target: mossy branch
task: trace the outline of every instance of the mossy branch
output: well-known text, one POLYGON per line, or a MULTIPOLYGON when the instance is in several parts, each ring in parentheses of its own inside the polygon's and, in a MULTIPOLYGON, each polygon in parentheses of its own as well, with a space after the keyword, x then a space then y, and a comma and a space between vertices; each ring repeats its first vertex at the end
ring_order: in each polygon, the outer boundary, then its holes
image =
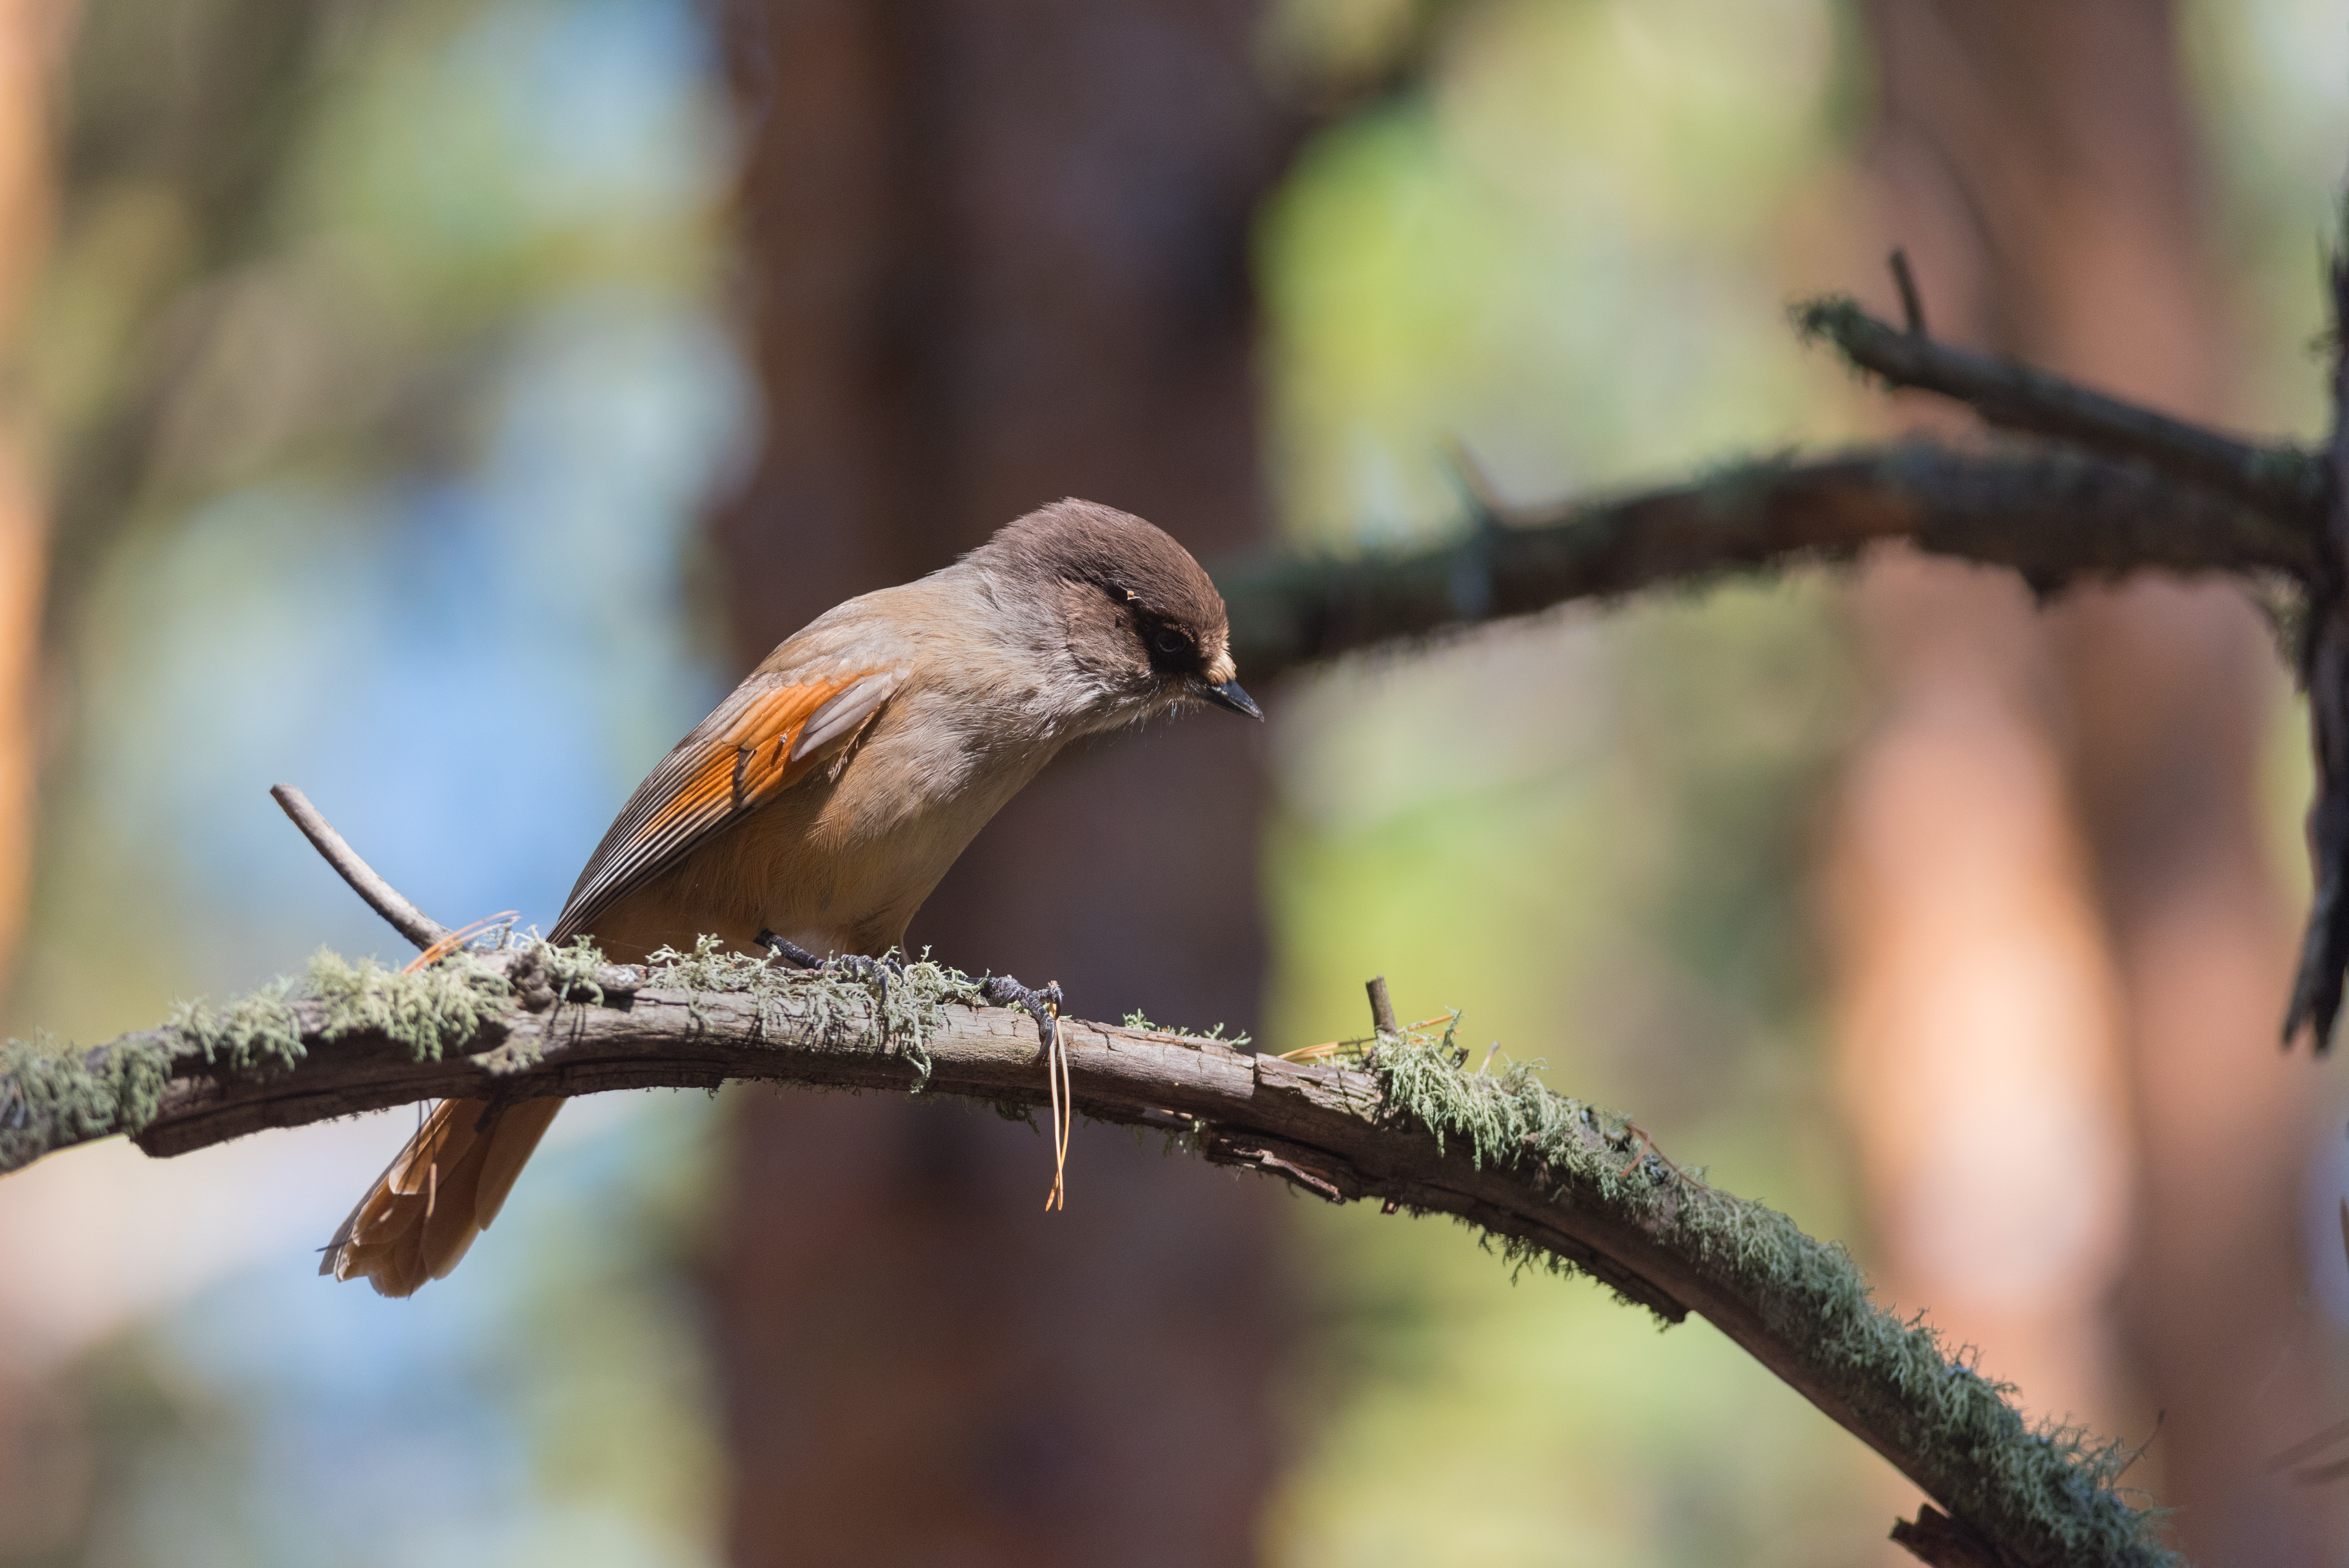
MULTIPOLYGON (((2031 1430, 1997 1385, 1944 1350, 1930 1329, 1878 1308, 1847 1252, 1807 1236, 1782 1214, 1690 1179, 1621 1118, 1545 1088, 1526 1068, 1492 1077, 1466 1069, 1447 1038, 1386 1033, 1353 1065, 1290 1062, 1161 1030, 1061 1019, 1076 1110, 1096 1120, 1162 1129, 1205 1159, 1274 1175, 1334 1203, 1365 1200, 1461 1219, 1496 1238, 1509 1261, 1588 1274, 1668 1323, 1702 1315, 1911 1479, 1948 1511, 1980 1562, 2151 1567, 2173 1561, 2114 1485, 2126 1456, 2064 1430, 2031 1430)), ((977 1005, 977 983, 936 965, 915 964, 884 987, 703 950, 647 970, 605 966, 591 948, 530 946, 457 954, 411 973, 319 954, 302 985, 274 987, 224 1008, 188 1008, 171 1023, 88 1052, 11 1042, 0 1060, 0 1171, 117 1132, 155 1155, 174 1155, 247 1134, 441 1097, 523 1098, 657 1087, 710 1088, 732 1079, 960 1097, 1026 1108, 1046 1100, 1043 1057, 1027 1015, 977 1005)))

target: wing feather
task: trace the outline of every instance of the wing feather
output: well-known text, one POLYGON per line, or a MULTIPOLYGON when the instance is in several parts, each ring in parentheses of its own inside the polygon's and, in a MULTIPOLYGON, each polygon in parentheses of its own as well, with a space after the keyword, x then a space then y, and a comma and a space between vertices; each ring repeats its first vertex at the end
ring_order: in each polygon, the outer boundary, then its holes
POLYGON ((794 761, 812 755, 833 741, 857 729, 875 712, 896 685, 893 672, 879 672, 861 677, 837 692, 812 714, 791 748, 790 755, 794 761))
POLYGON ((576 882, 551 937, 559 943, 585 930, 619 896, 672 865, 701 840, 756 809, 810 773, 855 736, 897 686, 899 670, 856 667, 810 673, 760 673, 746 680, 652 771, 624 808, 576 882))

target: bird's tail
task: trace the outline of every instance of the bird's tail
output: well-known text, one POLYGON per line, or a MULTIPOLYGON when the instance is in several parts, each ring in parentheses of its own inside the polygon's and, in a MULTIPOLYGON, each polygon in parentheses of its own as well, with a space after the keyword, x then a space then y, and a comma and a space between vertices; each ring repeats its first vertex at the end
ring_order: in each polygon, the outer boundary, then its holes
POLYGON ((561 1098, 538 1098, 501 1106, 475 1099, 443 1099, 359 1202, 326 1248, 319 1273, 339 1278, 366 1277, 384 1296, 405 1296, 452 1270, 499 1212, 522 1169, 564 1102, 561 1098))

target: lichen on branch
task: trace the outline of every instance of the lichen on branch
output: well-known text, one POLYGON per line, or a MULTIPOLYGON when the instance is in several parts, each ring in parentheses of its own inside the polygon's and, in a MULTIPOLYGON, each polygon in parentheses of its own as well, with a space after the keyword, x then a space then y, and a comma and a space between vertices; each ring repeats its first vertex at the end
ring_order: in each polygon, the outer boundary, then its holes
MULTIPOLYGON (((1771 1336, 1802 1349, 1826 1384, 1898 1448, 1895 1462, 1975 1530, 2027 1563, 2161 1564, 2177 1561, 2153 1536, 2153 1516, 2122 1498, 2116 1485, 2134 1453, 2074 1428, 2028 1425, 2010 1399, 2013 1390, 1949 1351, 1922 1315, 1902 1320, 1876 1304, 1863 1273, 1844 1246, 1814 1239, 1780 1212, 1706 1185, 1643 1150, 1627 1166, 1618 1146, 1627 1123, 1547 1088, 1524 1066, 1495 1078, 1469 1072, 1444 1042, 1381 1046, 1371 1058, 1388 1116, 1466 1145, 1474 1161, 1526 1172, 1555 1203, 1586 1202, 1588 1193, 1624 1209, 1661 1246, 1752 1305, 1771 1336)), ((1505 1256, 1564 1273, 1580 1272, 1572 1261, 1515 1235, 1502 1236, 1505 1256)))
MULTIPOLYGON (((1887 1314, 1844 1248, 1809 1237, 1781 1213, 1713 1188, 1667 1160, 1626 1119, 1551 1089, 1523 1065, 1496 1075, 1469 1070, 1448 1037, 1399 1031, 1341 1061, 1303 1062, 1243 1053, 1228 1041, 1062 1018, 1077 1112, 1094 1119, 1181 1130, 1175 1148, 1273 1175, 1334 1202, 1370 1199, 1480 1226, 1513 1263, 1587 1274, 1668 1323, 1702 1315, 1922 1487, 1996 1561, 2155 1568, 2174 1561, 2115 1485, 2126 1454, 2072 1431, 2029 1429, 2001 1387, 1946 1351, 1928 1326, 1887 1314)), ((9 1044, 0 1074, 0 1171, 109 1133, 129 1134, 152 1153, 180 1153, 247 1132, 453 1094, 517 1097, 761 1079, 817 1087, 946 1093, 1018 1108, 1046 1099, 1041 1052, 1027 1016, 978 1005, 978 982, 926 960, 863 976, 796 971, 702 945, 644 968, 605 965, 591 946, 529 944, 502 951, 457 953, 409 973, 320 953, 304 978, 218 1007, 187 1006, 167 1026, 78 1054, 52 1043, 9 1044)))

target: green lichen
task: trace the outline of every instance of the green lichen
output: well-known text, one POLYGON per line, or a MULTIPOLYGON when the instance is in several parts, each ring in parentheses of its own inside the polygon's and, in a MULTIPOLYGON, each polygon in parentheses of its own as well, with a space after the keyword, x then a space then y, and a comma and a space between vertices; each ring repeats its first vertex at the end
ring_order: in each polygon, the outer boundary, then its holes
POLYGON ((726 949, 716 936, 703 936, 690 954, 665 948, 655 953, 647 972, 647 986, 684 990, 690 995, 726 994, 752 999, 763 1029, 811 1034, 818 1044, 833 1044, 849 1037, 862 1007, 870 1007, 882 1044, 901 1049, 916 1068, 916 1093, 926 1087, 932 1066, 926 1042, 947 1023, 944 1008, 949 1005, 977 1006, 981 1002, 981 981, 923 955, 908 962, 894 953, 864 975, 842 966, 813 972, 789 969, 726 949), (785 1003, 795 1005, 802 1016, 795 1020, 786 1016, 785 1003))
MULTIPOLYGON (((47 1037, 0 1044, 0 1171, 16 1169, 59 1147, 116 1133, 136 1135, 158 1116, 163 1089, 174 1074, 196 1070, 228 1077, 265 1076, 295 1068, 314 1047, 360 1037, 389 1039, 419 1063, 473 1049, 524 991, 551 990, 557 1003, 603 1003, 604 955, 584 939, 559 947, 539 941, 497 954, 462 949, 415 971, 320 951, 299 981, 278 981, 227 1003, 182 1002, 166 1026, 86 1053, 47 1037)), ((890 964, 862 975, 843 968, 802 973, 724 950, 715 939, 704 939, 690 954, 664 951, 639 973, 641 987, 750 996, 765 1028, 837 1045, 862 1032, 868 1016, 877 1024, 881 1045, 904 1051, 926 1086, 931 1067, 927 1042, 946 1022, 945 1006, 979 1001, 979 982, 927 958, 890 964)), ((528 1067, 534 1052, 492 1062, 501 1071, 528 1067)))
POLYGON ((559 999, 600 1006, 605 995, 596 975, 606 965, 604 956, 589 937, 580 936, 560 946, 542 942, 535 944, 538 962, 559 999))
POLYGON ((306 1056, 298 1011, 292 999, 293 983, 283 978, 218 1008, 204 1000, 182 1001, 175 1007, 170 1026, 185 1047, 182 1054, 214 1068, 236 1073, 294 1068, 306 1056))
MULTIPOLYGON (((415 1061, 432 1061, 470 1041, 512 1004, 512 985, 480 954, 461 950, 418 971, 395 970, 366 958, 354 963, 323 949, 310 960, 305 993, 326 1006, 326 1016, 319 1037, 327 1042, 365 1035, 381 1035, 406 1047, 415 1061)), ((541 958, 554 950, 541 944, 541 958)))
POLYGON ((1850 294, 1840 293, 1833 293, 1791 304, 1787 315, 1801 342, 1811 343, 1825 339, 1840 346, 1853 337, 1878 325, 1850 294))
POLYGON ((87 1054, 44 1034, 29 1041, 11 1039, 0 1043, 0 1171, 18 1169, 57 1148, 122 1131, 134 1131, 153 1119, 171 1076, 177 1042, 168 1030, 128 1037, 87 1054))
POLYGON ((1158 1024, 1149 1019, 1142 1010, 1135 1009, 1124 1014, 1122 1026, 1130 1030, 1167 1035, 1181 1039, 1210 1042, 1237 1048, 1253 1044, 1253 1036, 1245 1031, 1226 1033, 1227 1026, 1221 1022, 1203 1032, 1174 1026, 1158 1024))
MULTIPOLYGON (((2164 1568, 2180 1562, 2156 1539, 2158 1513, 2126 1502, 2116 1483, 2133 1455, 2116 1443, 2095 1444, 2078 1429, 2028 1425, 2010 1400, 2011 1387, 1992 1381, 1948 1348, 1922 1319, 1901 1320, 1875 1304, 1864 1275, 1844 1247, 1810 1237, 1782 1213, 1715 1190, 1669 1165, 1627 1121, 1546 1088, 1524 1065, 1495 1077, 1465 1069, 1449 1040, 1390 1037, 1364 1057, 1384 1090, 1384 1114, 1468 1146, 1475 1161, 1531 1173, 1550 1198, 1603 1208, 1637 1223, 1734 1297, 1757 1306, 1767 1326, 1803 1357, 1811 1373, 1914 1464, 1914 1473, 1944 1505, 2033 1564, 2164 1568)), ((1515 1263, 1574 1273, 1566 1260, 1516 1238, 1501 1237, 1502 1251, 1515 1263)))
POLYGON ((324 949, 313 956, 301 983, 280 980, 221 1006, 202 1000, 179 1006, 170 1026, 182 1043, 179 1056, 216 1070, 247 1073, 292 1068, 305 1057, 301 1002, 319 1004, 324 1017, 313 1019, 317 1037, 325 1043, 365 1035, 384 1037, 405 1047, 414 1061, 430 1061, 470 1041, 511 1003, 513 989, 506 978, 474 952, 458 952, 418 971, 395 970, 368 957, 354 962, 324 949))
MULTIPOLYGON (((280 980, 228 1003, 184 1002, 165 1026, 85 1052, 47 1037, 0 1043, 0 1171, 17 1169, 55 1149, 114 1133, 136 1135, 159 1115, 163 1089, 174 1074, 195 1069, 233 1077, 264 1076, 291 1069, 305 1058, 305 1014, 309 1009, 313 1038, 325 1043, 367 1034, 388 1037, 419 1061, 433 1059, 472 1040, 511 1001, 512 986, 481 954, 461 951, 412 974, 365 960, 354 963, 322 949, 299 982, 280 980)), ((569 952, 544 947, 541 961, 569 987, 579 983, 579 959, 569 952)))

